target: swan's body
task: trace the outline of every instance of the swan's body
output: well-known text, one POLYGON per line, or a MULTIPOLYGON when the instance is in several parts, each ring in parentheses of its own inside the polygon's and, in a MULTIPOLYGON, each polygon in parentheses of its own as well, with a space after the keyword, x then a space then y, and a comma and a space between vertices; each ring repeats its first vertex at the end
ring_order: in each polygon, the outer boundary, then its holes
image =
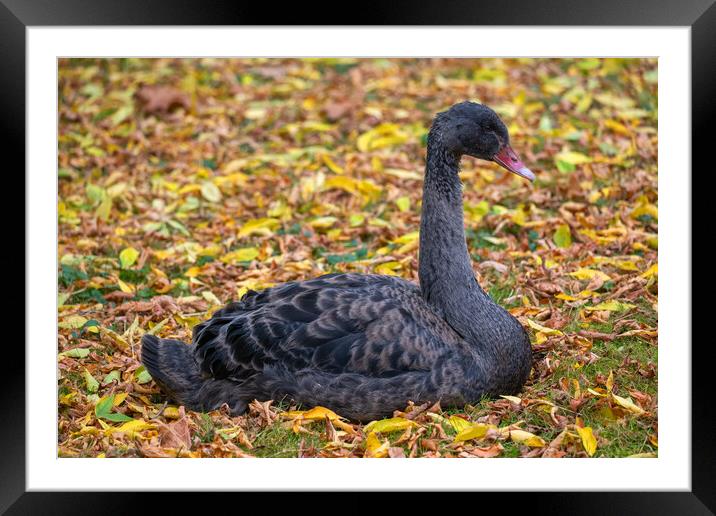
POLYGON ((364 421, 380 418, 406 406, 409 400, 416 403, 441 401, 444 406, 462 405, 485 396, 517 393, 526 381, 531 367, 530 340, 517 320, 490 299, 475 280, 464 236, 461 184, 457 173, 462 153, 493 160, 524 177, 534 178, 509 147, 507 131, 492 110, 476 104, 462 103, 436 117, 429 138, 420 235, 420 286, 392 276, 349 274, 333 274, 302 282, 292 282, 256 293, 251 291, 240 301, 229 305, 195 328, 192 347, 180 342, 147 336, 143 339, 142 360, 156 382, 191 410, 211 410, 227 402, 233 413, 242 413, 252 399, 291 399, 305 405, 323 405, 350 419, 364 421))

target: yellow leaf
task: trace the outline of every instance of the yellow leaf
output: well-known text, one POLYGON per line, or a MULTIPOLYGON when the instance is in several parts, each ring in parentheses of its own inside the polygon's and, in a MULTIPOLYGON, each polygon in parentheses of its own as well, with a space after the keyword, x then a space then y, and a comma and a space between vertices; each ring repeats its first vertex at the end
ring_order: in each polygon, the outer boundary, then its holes
POLYGON ((178 190, 179 195, 184 195, 184 194, 196 192, 201 190, 201 185, 197 184, 192 184, 184 186, 178 190))
POLYGON ((194 266, 194 267, 189 268, 184 274, 186 277, 193 278, 198 276, 201 272, 201 267, 194 266))
POLYGON ((327 408, 321 406, 317 406, 303 413, 301 417, 308 420, 322 420, 326 417, 333 421, 340 419, 345 419, 340 416, 331 410, 327 408))
POLYGON ((614 380, 613 371, 610 370, 610 373, 607 379, 606 384, 607 391, 610 392, 612 391, 614 383, 614 380))
POLYGON ((395 261, 385 262, 380 264, 376 266, 374 270, 377 274, 388 275, 398 275, 397 271, 402 268, 402 263, 395 261))
POLYGON ((146 422, 142 420, 133 420, 128 422, 127 422, 118 427, 112 427, 108 428, 105 432, 108 436, 114 433, 124 433, 131 437, 135 436, 139 433, 145 430, 154 429, 155 425, 146 422))
POLYGON ((202 297, 210 303, 215 306, 222 305, 223 303, 210 291, 203 291, 202 293, 202 297))
POLYGON ((613 119, 607 119, 604 123, 606 127, 617 133, 627 136, 631 134, 627 127, 613 119))
POLYGON ((607 245, 617 240, 618 237, 614 236, 601 236, 598 231, 586 229, 582 230, 579 230, 579 233, 589 238, 599 245, 607 245))
POLYGON ((116 394, 113 401, 113 406, 118 406, 127 398, 128 394, 129 393, 123 392, 122 393, 116 394))
POLYGON ((118 347, 123 350, 129 349, 130 345, 124 337, 120 335, 108 328, 100 327, 100 333, 109 337, 114 343, 118 347))
POLYGON ((361 196, 364 202, 367 202, 377 200, 382 192, 382 188, 371 181, 363 180, 356 180, 356 179, 344 176, 336 176, 326 179, 323 185, 324 189, 331 189, 335 188, 342 189, 352 194, 361 196))
POLYGON ((280 223, 278 219, 274 218, 261 218, 257 219, 252 219, 247 221, 238 232, 238 237, 240 238, 256 234, 264 236, 271 236, 280 223))
POLYGON ((392 243, 401 244, 405 244, 417 241, 419 237, 419 231, 412 231, 401 236, 391 241, 392 243))
POLYGON ((635 305, 614 300, 606 301, 590 307, 583 308, 588 311, 611 311, 620 312, 625 311, 631 309, 635 307, 635 305))
POLYGON ((658 263, 655 263, 650 267, 643 273, 639 275, 640 277, 648 279, 649 278, 658 274, 658 263))
POLYGON ((597 277, 605 281, 611 280, 611 278, 606 274, 598 270, 587 269, 585 268, 581 268, 573 272, 569 273, 569 275, 577 279, 584 280, 591 280, 597 277))
MULTIPOLYGON (((226 184, 244 184, 249 180, 249 176, 243 173, 239 172, 235 172, 227 175, 215 177, 212 181, 218 186, 226 184)), ((235 161, 241 161, 240 159, 235 161)))
POLYGON ((584 94, 576 105, 576 111, 579 113, 583 113, 587 111, 591 105, 593 100, 592 95, 584 94))
POLYGON ((328 155, 325 154, 322 156, 322 160, 327 167, 333 172, 337 174, 343 174, 344 172, 343 168, 341 167, 332 160, 328 155))
POLYGON ((611 398, 619 404, 619 405, 633 413, 639 415, 646 413, 642 408, 638 406, 629 398, 624 398, 614 394, 615 393, 611 393, 611 398))
POLYGON ((480 439, 486 435, 488 430, 497 428, 493 425, 489 425, 481 423, 476 423, 469 426, 460 431, 455 437, 454 441, 465 441, 475 439, 480 439))
POLYGON ((628 456, 626 457, 629 458, 655 458, 657 457, 656 453, 652 452, 645 452, 643 453, 639 453, 628 456))
POLYGON ((418 426, 416 422, 400 417, 391 418, 377 421, 373 421, 364 427, 364 432, 377 433, 388 433, 409 428, 418 426))
POLYGON ((371 159, 371 166, 374 171, 378 172, 382 172, 384 169, 382 161, 379 156, 373 156, 371 159))
POLYGON ((585 450, 589 456, 593 456, 596 451, 597 447, 597 442, 591 427, 582 427, 576 426, 576 430, 581 438, 582 443, 585 450))
POLYGON ((83 327, 87 323, 88 319, 82 316, 77 315, 73 315, 63 319, 57 326, 64 329, 78 329, 83 327))
POLYGON ((585 163, 589 163, 593 160, 586 155, 576 152, 566 151, 558 154, 555 157, 556 160, 568 163, 572 165, 584 164, 585 163))
POLYGON ((500 397, 508 400, 515 404, 520 405, 522 401, 522 399, 518 397, 514 396, 502 395, 500 397))
POLYGON ((401 179, 422 180, 423 176, 416 172, 408 170, 392 168, 388 168, 383 170, 384 173, 401 179))
POLYGON ((122 250, 119 255, 121 269, 127 269, 133 265, 136 261, 140 253, 133 247, 129 247, 122 250))
POLYGON ((381 443, 374 432, 368 434, 366 441, 366 450, 365 457, 378 458, 385 458, 388 454, 388 449, 390 445, 389 441, 387 439, 385 442, 381 443))
POLYGON ((331 216, 325 216, 323 217, 319 217, 313 220, 308 223, 311 227, 319 229, 326 229, 331 227, 339 220, 335 217, 331 216))
POLYGON ((134 293, 134 289, 129 285, 120 279, 118 279, 118 284, 120 288, 121 291, 129 294, 133 294, 134 293))
POLYGON ((365 152, 391 146, 398 145, 404 143, 408 140, 408 135, 400 130, 399 125, 388 123, 384 123, 360 135, 357 140, 357 147, 361 152, 365 152))
POLYGON ((543 326, 535 322, 530 319, 526 319, 528 324, 531 328, 548 336, 560 336, 564 334, 561 331, 543 326))
POLYGON ((458 433, 472 426, 472 423, 469 421, 460 417, 454 415, 449 418, 449 422, 453 429, 458 433))
POLYGON ((410 206, 410 201, 409 197, 405 196, 403 196, 399 198, 394 201, 401 212, 406 212, 409 210, 410 206))
POLYGON ((531 447, 543 447, 547 444, 542 438, 531 433, 523 430, 517 429, 509 429, 509 436, 513 442, 521 443, 531 447))
POLYGON ((259 255, 259 249, 255 247, 249 247, 245 248, 241 248, 228 253, 219 259, 223 262, 228 263, 245 262, 255 260, 259 255))
POLYGON ((527 222, 527 216, 522 205, 516 209, 512 211, 511 218, 512 222, 520 226, 524 226, 527 222))
POLYGON ((575 297, 567 294, 561 293, 558 294, 553 297, 560 299, 568 301, 576 301, 579 299, 575 297))
POLYGON ((654 219, 658 220, 658 211, 657 207, 649 202, 648 198, 644 194, 637 199, 637 205, 634 209, 630 214, 630 218, 636 219, 641 216, 646 215, 650 216, 654 219))
MULTIPOLYGON (((592 394, 596 396, 602 397, 606 397, 608 395, 604 393, 591 388, 588 388, 587 391, 592 394)), ((603 392, 603 389, 599 389, 602 390, 603 392)))

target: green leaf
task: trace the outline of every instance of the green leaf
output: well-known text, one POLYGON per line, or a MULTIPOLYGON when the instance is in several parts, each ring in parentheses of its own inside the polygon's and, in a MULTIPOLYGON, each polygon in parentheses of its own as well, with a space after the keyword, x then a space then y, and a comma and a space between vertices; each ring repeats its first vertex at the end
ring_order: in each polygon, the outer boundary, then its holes
POLYGON ((112 203, 112 199, 107 195, 102 201, 95 211, 95 216, 104 221, 108 221, 111 211, 112 203))
POLYGON ((78 315, 71 315, 62 320, 62 322, 58 323, 58 328, 69 329, 79 329, 83 327, 88 321, 85 317, 78 315))
POLYGON ((99 326, 100 326, 98 321, 94 319, 92 319, 87 321, 82 325, 81 330, 83 331, 87 331, 93 333, 98 333, 99 331, 99 326))
POLYGON ((111 412, 113 406, 114 400, 114 394, 110 394, 112 395, 102 397, 97 403, 95 407, 95 415, 98 417, 103 417, 107 414, 111 412))
POLYGON ((133 107, 130 103, 120 108, 112 115, 111 119, 112 125, 116 126, 123 122, 123 121, 133 113, 133 107))
POLYGON ((201 184, 201 193, 204 198, 208 201, 216 203, 220 202, 222 198, 221 192, 217 186, 212 182, 206 181, 201 184))
POLYGON ((570 227, 566 224, 563 224, 558 227, 553 236, 553 240, 556 245, 561 248, 567 248, 571 246, 572 242, 570 227))
POLYGON ((100 398, 95 407, 95 414, 97 418, 100 418, 115 422, 122 422, 131 421, 134 419, 121 413, 113 413, 112 410, 114 404, 115 396, 116 395, 113 394, 100 398))
POLYGON ((127 269, 133 265, 136 261, 140 253, 133 247, 129 247, 122 250, 119 255, 120 263, 122 269, 127 269))
POLYGON ((120 378, 120 374, 118 370, 114 370, 112 371, 106 375, 102 381, 102 385, 106 385, 114 381, 115 381, 119 382, 120 378))
POLYGON ((89 355, 90 351, 88 348, 75 348, 59 353, 59 357, 83 358, 85 358, 89 355))
POLYGON ((576 166, 575 165, 561 160, 557 160, 556 163, 557 168, 560 172, 564 173, 568 172, 572 172, 576 170, 576 166))
POLYGON ((365 220, 365 216, 361 214, 351 214, 349 218, 349 223, 350 227, 355 227, 359 226, 363 224, 365 220))
POLYGON ((409 197, 405 196, 398 198, 395 202, 397 206, 401 212, 406 212, 409 210, 410 206, 410 201, 409 197))
POLYGON ((106 198, 106 191, 102 188, 96 185, 92 184, 87 184, 85 189, 85 193, 89 201, 94 205, 102 201, 106 198))
POLYGON ((586 58, 588 59, 583 59, 577 62, 577 66, 582 70, 593 70, 601 66, 601 60, 597 58, 586 58))
POLYGON ((177 221, 173 219, 169 219, 167 223, 173 228, 175 229, 185 236, 190 236, 189 232, 184 225, 177 221))
POLYGON ((85 367, 83 375, 87 392, 92 393, 96 393, 99 388, 99 383, 85 367))
POLYGON ((133 418, 130 417, 120 413, 110 413, 103 416, 104 419, 115 422, 122 422, 133 421, 133 418))
POLYGON ((138 384, 144 384, 150 382, 152 379, 151 375, 147 372, 144 366, 140 366, 135 372, 135 377, 138 384))

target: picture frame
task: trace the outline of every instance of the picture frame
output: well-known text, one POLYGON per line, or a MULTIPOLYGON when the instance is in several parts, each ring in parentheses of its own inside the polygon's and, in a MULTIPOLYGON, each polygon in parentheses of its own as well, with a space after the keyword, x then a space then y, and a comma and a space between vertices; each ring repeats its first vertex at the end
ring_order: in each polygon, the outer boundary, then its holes
MULTIPOLYGON (((709 145, 706 139, 714 108, 713 92, 716 88, 716 47, 713 36, 716 29, 716 8, 713 0, 660 0, 646 4, 633 0, 601 2, 548 0, 550 1, 488 4, 467 1, 413 5, 403 2, 393 2, 370 9, 357 9, 350 21, 357 25, 444 25, 672 26, 691 27, 692 113, 692 168, 710 170, 709 145)), ((0 80, 4 118, 14 126, 7 124, 2 144, 7 156, 20 155, 14 171, 25 170, 25 154, 17 151, 25 148, 26 80, 26 29, 33 26, 230 25, 281 25, 301 20, 307 25, 335 25, 335 20, 316 21, 315 15, 309 16, 305 5, 286 6, 279 9, 269 7, 226 5, 192 1, 179 4, 163 0, 146 5, 142 2, 131 1, 120 3, 75 0, 58 2, 46 0, 0 0, 0 61, 6 66, 0 80)), ((534 512, 601 514, 606 512, 664 514, 713 514, 716 510, 716 495, 712 485, 716 470, 715 444, 710 435, 713 421, 709 398, 707 345, 692 346, 691 492, 532 493, 514 498, 534 512)), ((5 414, 11 415, 0 428, 3 460, 0 464, 0 509, 11 514, 36 513, 64 514, 77 511, 76 507, 112 507, 111 511, 122 513, 135 509, 139 503, 136 495, 119 497, 104 493, 27 492, 26 487, 26 414, 31 409, 25 406, 26 368, 30 366, 20 345, 7 346, 5 384, 0 397, 5 414)), ((22 174, 15 172, 13 190, 31 196, 32 185, 24 182, 22 174)), ((10 223, 8 241, 25 242, 24 226, 10 223)), ((23 324, 33 324, 32 307, 27 306, 23 324)), ((329 6, 311 6, 311 12, 333 12, 329 6)), ((15 254, 4 270, 18 270, 15 254)), ((177 497, 168 505, 162 501, 165 510, 182 502, 183 497, 177 497)), ((704 312, 693 303, 692 321, 704 312)), ((10 334, 20 333, 20 322, 14 320, 10 334)), ((684 432, 688 431, 688 422, 684 422, 684 432)), ((25 268, 25 277, 33 272, 25 268)))

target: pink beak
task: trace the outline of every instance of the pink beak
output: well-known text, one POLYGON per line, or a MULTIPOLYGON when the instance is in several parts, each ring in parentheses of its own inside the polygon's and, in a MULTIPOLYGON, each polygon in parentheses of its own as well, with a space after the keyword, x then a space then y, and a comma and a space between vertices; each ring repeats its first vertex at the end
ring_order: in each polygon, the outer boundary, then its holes
POLYGON ((504 145, 493 158, 493 160, 504 168, 514 173, 531 181, 534 181, 535 177, 534 173, 526 167, 514 150, 508 145, 504 145))

